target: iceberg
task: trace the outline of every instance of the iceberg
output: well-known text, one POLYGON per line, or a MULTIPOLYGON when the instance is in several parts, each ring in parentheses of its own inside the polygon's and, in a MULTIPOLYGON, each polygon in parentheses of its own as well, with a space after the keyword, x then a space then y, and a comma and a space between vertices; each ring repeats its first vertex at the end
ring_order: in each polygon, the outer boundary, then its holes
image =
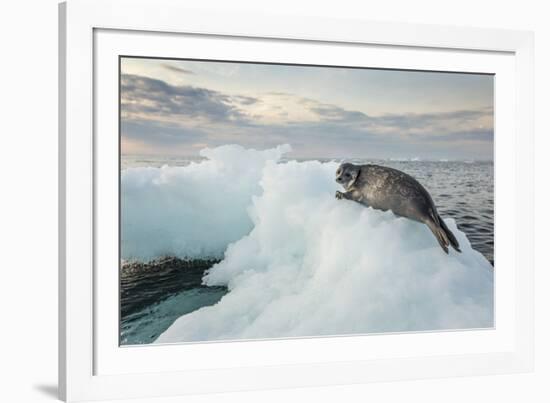
POLYGON ((268 161, 276 161, 291 148, 286 145, 263 151, 250 150, 237 145, 227 145, 212 149, 203 149, 199 154, 207 159, 181 167, 173 166, 129 168, 121 172, 121 258, 126 261, 149 261, 162 256, 171 256, 185 259, 194 258, 217 258, 222 256, 228 244, 236 241, 251 231, 252 225, 247 209, 253 196, 261 193, 260 181, 264 167, 268 161))
POLYGON ((279 161, 289 146, 262 151, 248 150, 232 145, 202 151, 207 160, 184 167, 127 169, 123 174, 122 224, 124 257, 143 259, 169 254, 181 257, 217 256, 223 259, 206 272, 202 282, 208 286, 225 286, 230 291, 214 305, 201 308, 178 318, 155 342, 166 343, 246 339, 482 328, 494 326, 493 285, 493 267, 481 254, 473 249, 464 233, 458 229, 453 219, 444 220, 460 242, 462 253, 451 251, 448 256, 442 251, 427 226, 345 200, 335 200, 334 193, 339 187, 333 179, 338 163, 313 161, 279 161))

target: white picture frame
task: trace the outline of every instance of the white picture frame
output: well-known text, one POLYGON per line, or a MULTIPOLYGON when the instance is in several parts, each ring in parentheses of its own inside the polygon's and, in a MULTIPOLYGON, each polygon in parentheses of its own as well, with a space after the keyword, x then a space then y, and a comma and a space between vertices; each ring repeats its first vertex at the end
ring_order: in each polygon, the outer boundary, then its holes
POLYGON ((183 2, 167 0, 71 0, 60 5, 60 77, 59 198, 60 202, 59 337, 59 387, 61 398, 68 401, 179 395, 255 389, 344 384, 451 376, 525 372, 533 369, 533 208, 533 102, 533 34, 528 32, 342 20, 261 15, 230 15, 186 9, 183 2), (118 305, 110 306, 116 291, 110 278, 97 268, 106 250, 117 238, 108 227, 117 219, 109 214, 113 191, 103 187, 118 167, 118 137, 104 136, 98 141, 97 131, 109 133, 114 123, 109 111, 117 107, 111 69, 113 58, 128 51, 165 56, 185 56, 177 42, 189 37, 189 50, 206 57, 213 52, 227 59, 241 51, 240 59, 302 61, 293 48, 314 47, 326 52, 308 52, 309 62, 323 62, 329 48, 333 53, 351 46, 379 53, 378 67, 494 72, 497 76, 495 131, 496 155, 496 260, 504 269, 496 277, 496 328, 486 331, 423 333, 419 334, 339 337, 126 348, 118 348, 118 338, 111 340, 113 318, 118 317, 118 305), (255 43, 274 43, 284 50, 267 56, 258 51, 247 56, 255 43), (215 42, 222 40, 235 45, 216 50, 215 42), (210 47, 192 41, 204 41, 215 44, 210 47), (419 58, 406 57, 414 52, 419 58), (246 41, 242 49, 237 44, 246 41))

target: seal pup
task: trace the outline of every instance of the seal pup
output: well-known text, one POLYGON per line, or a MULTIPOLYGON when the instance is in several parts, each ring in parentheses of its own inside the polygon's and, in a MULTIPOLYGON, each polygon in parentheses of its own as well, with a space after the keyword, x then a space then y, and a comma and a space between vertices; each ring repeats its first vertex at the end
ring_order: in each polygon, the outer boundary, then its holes
POLYGON ((352 200, 373 208, 385 211, 390 210, 395 214, 427 225, 435 236, 444 252, 448 254, 448 248, 450 244, 456 251, 461 252, 457 240, 438 213, 434 203, 428 191, 413 177, 396 169, 372 164, 362 165, 356 165, 349 163, 342 163, 336 172, 336 182, 343 186, 346 192, 336 191, 336 198, 352 200))

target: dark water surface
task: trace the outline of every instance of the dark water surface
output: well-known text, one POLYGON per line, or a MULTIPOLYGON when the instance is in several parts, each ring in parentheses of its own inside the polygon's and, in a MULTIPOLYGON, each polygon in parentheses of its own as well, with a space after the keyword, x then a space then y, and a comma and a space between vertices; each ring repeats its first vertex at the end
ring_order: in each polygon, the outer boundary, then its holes
POLYGON ((120 338, 120 344, 142 344, 152 342, 180 316, 205 306, 212 305, 219 301, 227 292, 226 287, 207 287, 202 285, 202 279, 205 270, 213 266, 217 261, 213 260, 199 259, 188 261, 175 258, 166 257, 146 263, 132 262, 123 264, 120 273, 120 311, 121 315, 120 338))

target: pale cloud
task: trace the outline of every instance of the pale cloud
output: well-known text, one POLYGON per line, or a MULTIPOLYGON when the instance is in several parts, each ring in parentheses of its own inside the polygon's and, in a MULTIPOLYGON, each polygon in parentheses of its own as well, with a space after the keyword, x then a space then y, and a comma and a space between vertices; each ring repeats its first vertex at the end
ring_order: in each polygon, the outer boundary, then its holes
POLYGON ((373 115, 364 110, 347 108, 290 92, 271 91, 254 94, 229 92, 198 86, 174 83, 136 74, 122 74, 121 79, 121 106, 123 153, 135 153, 138 148, 141 153, 161 154, 166 153, 194 154, 203 146, 214 146, 229 143, 238 143, 247 147, 264 148, 283 143, 292 143, 295 155, 332 157, 343 156, 384 158, 412 154, 428 158, 447 157, 485 159, 492 159, 493 125, 493 105, 475 108, 425 113, 387 113, 373 115))

